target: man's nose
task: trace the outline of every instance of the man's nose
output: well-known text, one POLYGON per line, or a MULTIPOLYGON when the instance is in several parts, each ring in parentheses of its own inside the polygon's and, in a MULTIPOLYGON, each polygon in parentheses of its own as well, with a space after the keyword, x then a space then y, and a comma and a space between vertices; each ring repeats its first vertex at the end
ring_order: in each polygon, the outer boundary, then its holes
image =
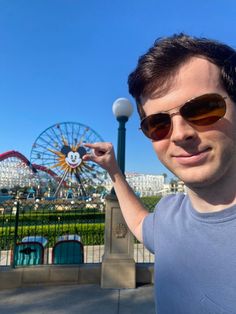
POLYGON ((185 142, 190 139, 192 139, 196 137, 197 133, 196 129, 184 119, 181 115, 177 113, 172 115, 172 124, 171 137, 170 135, 171 140, 177 144, 178 143, 185 142))

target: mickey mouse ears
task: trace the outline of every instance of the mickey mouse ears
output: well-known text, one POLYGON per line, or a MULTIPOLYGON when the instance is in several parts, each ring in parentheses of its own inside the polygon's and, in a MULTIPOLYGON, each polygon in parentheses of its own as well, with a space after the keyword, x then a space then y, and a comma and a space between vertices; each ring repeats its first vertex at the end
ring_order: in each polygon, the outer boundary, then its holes
MULTIPOLYGON (((65 156, 66 155, 71 151, 72 151, 71 147, 67 145, 64 145, 61 150, 61 154, 62 152, 65 156)), ((78 154, 79 152, 80 157, 82 157, 87 153, 86 149, 82 146, 79 146, 77 150, 78 154)))

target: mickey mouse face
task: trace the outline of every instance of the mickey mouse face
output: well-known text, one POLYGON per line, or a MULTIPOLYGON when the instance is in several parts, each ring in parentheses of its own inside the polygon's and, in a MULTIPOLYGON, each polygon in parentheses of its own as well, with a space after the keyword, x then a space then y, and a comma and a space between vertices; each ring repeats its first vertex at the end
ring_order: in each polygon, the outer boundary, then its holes
POLYGON ((79 166, 82 162, 82 157, 86 154, 86 150, 85 148, 80 146, 77 150, 78 151, 72 151, 70 147, 65 145, 65 146, 62 147, 61 151, 66 157, 65 156, 65 160, 67 164, 67 165, 74 169, 75 168, 79 166))
POLYGON ((77 152, 70 151, 65 159, 66 163, 72 168, 76 168, 77 167, 81 164, 82 160, 80 157, 80 154, 77 152))

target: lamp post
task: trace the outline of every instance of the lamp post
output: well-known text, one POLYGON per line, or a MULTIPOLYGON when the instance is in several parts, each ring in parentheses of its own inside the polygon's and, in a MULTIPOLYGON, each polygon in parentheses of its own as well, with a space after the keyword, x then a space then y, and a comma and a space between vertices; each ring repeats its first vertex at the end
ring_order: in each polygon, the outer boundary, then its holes
MULTIPOLYGON (((104 253, 102 262, 101 285, 104 288, 135 288, 136 284, 136 268, 134 258, 134 242, 133 237, 128 229, 121 211, 119 203, 117 199, 113 187, 110 194, 106 199, 105 234, 105 238, 104 253), (117 272, 113 272, 115 268, 117 272)), ((117 162, 123 174, 125 174, 125 137, 126 133, 125 124, 127 122, 133 111, 131 103, 126 98, 119 98, 113 103, 112 110, 119 124, 118 132, 117 155, 117 162)))
POLYGON ((118 133, 117 152, 117 161, 120 168, 123 174, 125 174, 125 146, 126 132, 125 125, 131 115, 133 111, 133 108, 131 104, 128 99, 124 98, 119 98, 113 103, 112 110, 114 115, 119 123, 118 133))

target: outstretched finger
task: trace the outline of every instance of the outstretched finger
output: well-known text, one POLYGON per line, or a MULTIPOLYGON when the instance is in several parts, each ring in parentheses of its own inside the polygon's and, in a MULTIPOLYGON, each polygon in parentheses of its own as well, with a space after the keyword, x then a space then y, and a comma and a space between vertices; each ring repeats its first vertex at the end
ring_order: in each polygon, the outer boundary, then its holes
POLYGON ((111 152, 111 151, 113 147, 111 143, 107 142, 98 142, 100 143, 95 143, 91 144, 91 143, 86 144, 86 146, 93 149, 93 154, 96 156, 102 156, 107 153, 111 152))
POLYGON ((90 148, 97 148, 104 144, 103 142, 97 142, 95 143, 84 143, 83 146, 90 148))

